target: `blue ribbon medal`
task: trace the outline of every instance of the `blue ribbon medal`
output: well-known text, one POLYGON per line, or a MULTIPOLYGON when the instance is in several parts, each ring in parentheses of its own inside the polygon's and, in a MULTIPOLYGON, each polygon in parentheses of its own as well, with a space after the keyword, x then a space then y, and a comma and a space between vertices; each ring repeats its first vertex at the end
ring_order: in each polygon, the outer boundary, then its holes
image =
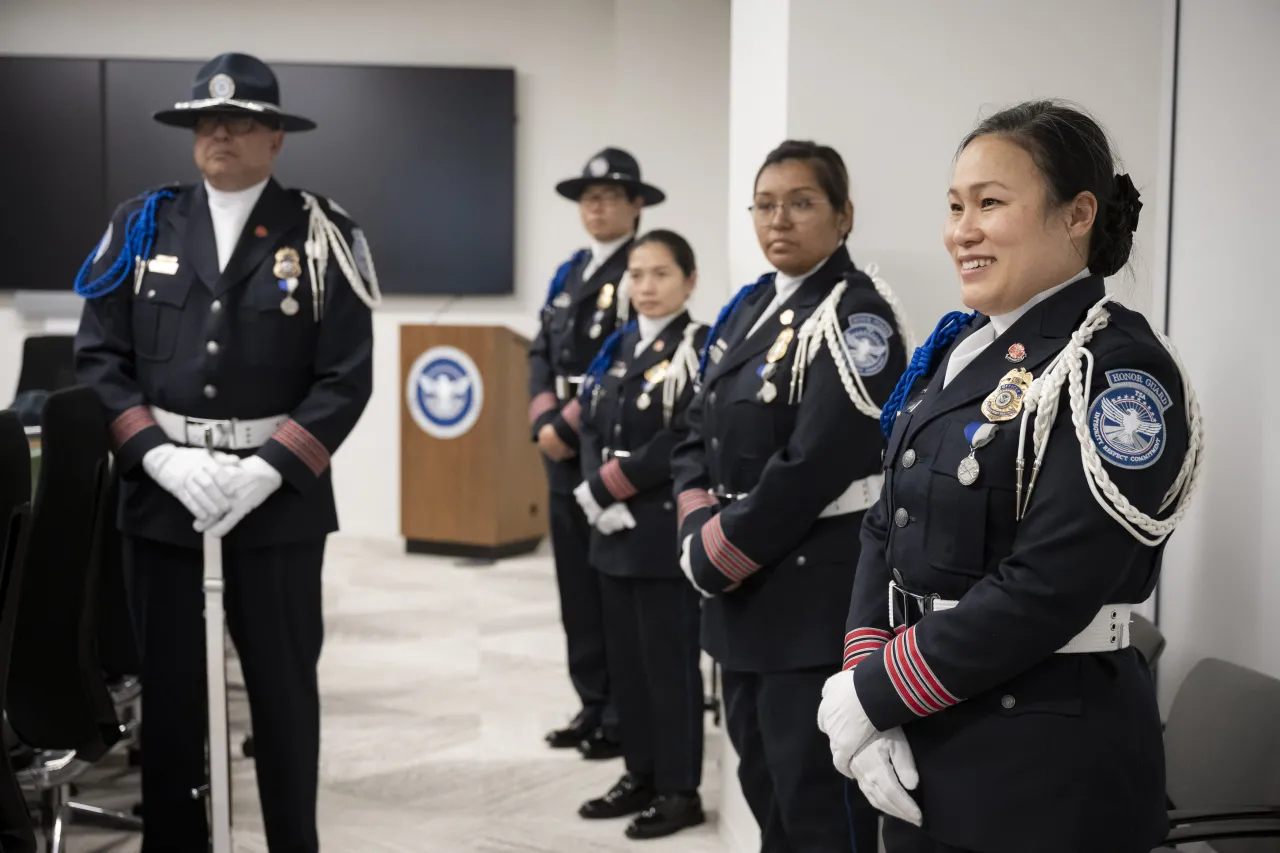
POLYGON ((976 482, 980 473, 980 466, 976 458, 976 450, 988 444, 994 437, 998 429, 998 425, 993 423, 972 422, 965 427, 965 437, 970 445, 970 452, 968 456, 961 460, 957 472, 957 477, 960 483, 965 486, 971 486, 976 482))

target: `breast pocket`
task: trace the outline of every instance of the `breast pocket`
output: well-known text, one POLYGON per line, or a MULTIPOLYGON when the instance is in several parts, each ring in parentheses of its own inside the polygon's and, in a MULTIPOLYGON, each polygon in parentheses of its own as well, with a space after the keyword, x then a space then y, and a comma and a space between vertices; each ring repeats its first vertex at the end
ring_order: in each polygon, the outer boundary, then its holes
POLYGON ((740 373, 714 390, 720 404, 723 450, 734 469, 737 487, 745 488, 758 480, 764 465, 780 446, 779 421, 783 414, 785 387, 777 387, 778 397, 767 403, 759 393, 763 383, 750 366, 744 366, 740 373))
POLYGON ((132 316, 134 350, 139 358, 152 361, 168 361, 173 357, 181 329, 182 313, 191 289, 191 279, 184 276, 168 276, 149 272, 145 276, 137 293, 134 298, 132 316))
POLYGON ((286 302, 286 292, 280 290, 275 278, 265 282, 256 278, 250 285, 239 312, 239 345, 246 363, 264 368, 279 367, 300 367, 313 361, 316 328, 310 293, 303 291, 304 283, 291 295, 297 306, 296 313, 286 302))
POLYGON ((949 421, 941 425, 937 445, 931 455, 928 494, 928 515, 925 533, 925 551, 931 566, 940 570, 979 577, 985 573, 985 540, 988 506, 988 489, 979 482, 966 487, 959 479, 958 470, 962 460, 968 457, 970 448, 960 424, 949 421))

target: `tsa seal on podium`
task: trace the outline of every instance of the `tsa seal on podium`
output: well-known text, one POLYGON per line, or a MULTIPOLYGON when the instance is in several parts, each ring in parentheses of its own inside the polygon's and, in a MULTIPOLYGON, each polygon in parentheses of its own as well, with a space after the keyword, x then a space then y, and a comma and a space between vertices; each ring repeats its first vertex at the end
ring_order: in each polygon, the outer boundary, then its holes
POLYGON ((406 389, 406 403, 415 422, 426 434, 439 439, 454 439, 466 434, 476 423, 483 407, 483 381, 475 362, 462 350, 448 346, 436 346, 426 351, 417 358, 408 373, 406 389))

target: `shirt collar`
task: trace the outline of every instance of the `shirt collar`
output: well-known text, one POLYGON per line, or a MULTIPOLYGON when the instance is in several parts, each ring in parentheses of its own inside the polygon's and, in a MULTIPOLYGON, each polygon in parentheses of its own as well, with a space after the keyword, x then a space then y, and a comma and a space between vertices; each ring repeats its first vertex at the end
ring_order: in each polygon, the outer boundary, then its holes
POLYGON ((616 240, 605 243, 601 243, 592 239, 590 243, 590 249, 592 253, 591 261, 597 266, 604 263, 607 260, 619 249, 630 240, 633 236, 629 234, 616 240))
POLYGON ((638 327, 640 336, 640 344, 641 348, 645 347, 659 336, 665 329, 684 309, 681 309, 666 316, 657 318, 651 318, 641 315, 637 316, 638 327))
POLYGON ((224 210, 228 209, 243 208, 251 209, 257 202, 270 179, 268 178, 259 183, 245 189, 236 191, 223 191, 213 187, 206 179, 205 186, 211 209, 224 210))
POLYGON ((1036 294, 1021 306, 1007 313, 990 317, 991 328, 994 333, 993 340, 1001 335, 1032 308, 1070 285, 1092 275, 1087 266, 1077 274, 1065 282, 1036 294))
POLYGON ((826 264, 830 258, 826 258, 806 272, 798 276, 794 276, 778 271, 775 278, 775 300, 784 301, 798 290, 805 280, 826 264))

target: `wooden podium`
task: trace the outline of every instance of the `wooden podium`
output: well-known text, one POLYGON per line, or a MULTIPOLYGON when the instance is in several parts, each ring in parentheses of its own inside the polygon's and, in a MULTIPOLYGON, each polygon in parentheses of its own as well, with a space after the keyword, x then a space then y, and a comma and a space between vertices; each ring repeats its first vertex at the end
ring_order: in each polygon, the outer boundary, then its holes
POLYGON ((401 393, 401 530, 409 552, 498 559, 532 551, 547 533, 546 480, 537 447, 531 442, 527 425, 527 340, 508 328, 489 326, 402 325, 400 329, 401 393))

